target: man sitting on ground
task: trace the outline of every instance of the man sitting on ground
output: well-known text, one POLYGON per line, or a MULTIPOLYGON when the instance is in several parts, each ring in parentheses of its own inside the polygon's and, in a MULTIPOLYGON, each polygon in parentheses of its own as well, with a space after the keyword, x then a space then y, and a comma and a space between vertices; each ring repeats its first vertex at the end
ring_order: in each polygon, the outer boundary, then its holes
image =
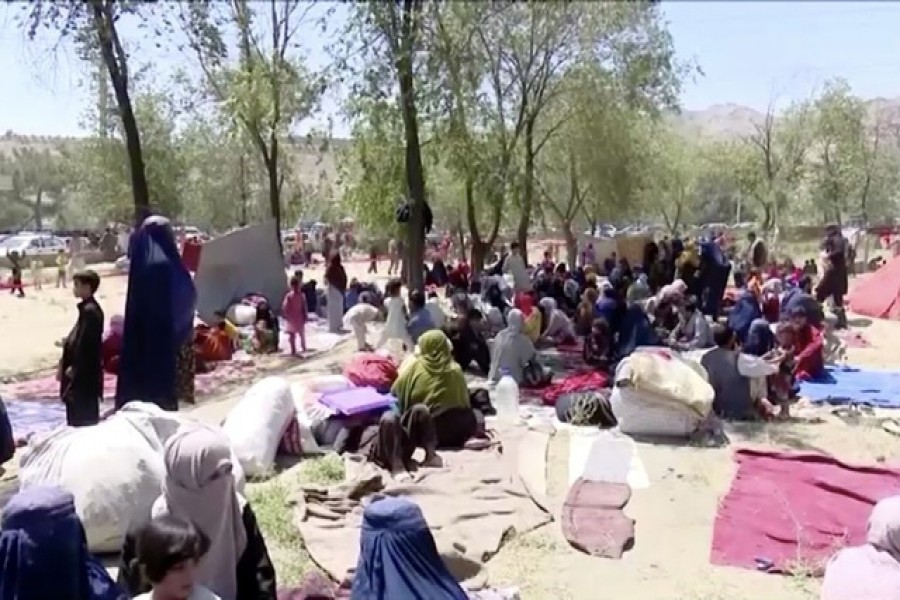
POLYGON ((765 378, 777 372, 778 365, 766 361, 760 358, 741 353, 737 346, 736 333, 728 327, 720 324, 714 324, 711 329, 716 347, 703 355, 700 362, 707 372, 710 384, 714 390, 713 412, 721 418, 731 420, 755 420, 761 416, 771 416, 774 412, 774 407, 764 396, 766 388, 765 378))
POLYGON ((407 324, 407 330, 413 343, 418 343, 419 337, 427 331, 437 329, 430 312, 426 307, 425 295, 420 290, 412 290, 409 295, 409 305, 410 315, 407 324))
POLYGON ((709 348, 713 345, 713 338, 711 334, 710 326, 700 309, 697 297, 692 295, 687 298, 681 308, 680 321, 670 335, 669 344, 672 348, 681 351, 686 351, 709 348))

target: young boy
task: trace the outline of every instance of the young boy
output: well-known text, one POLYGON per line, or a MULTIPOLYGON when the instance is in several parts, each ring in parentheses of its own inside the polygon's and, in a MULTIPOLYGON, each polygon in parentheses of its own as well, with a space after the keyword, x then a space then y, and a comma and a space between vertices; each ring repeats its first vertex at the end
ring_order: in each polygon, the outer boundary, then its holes
POLYGON ((93 425, 99 423, 99 405, 103 395, 102 341, 104 324, 104 313, 94 298, 101 280, 95 271, 86 270, 75 274, 73 278, 73 296, 80 300, 78 307, 78 318, 75 325, 65 340, 63 346, 63 354, 58 367, 57 379, 60 383, 60 396, 65 405, 67 424, 74 427, 93 425))
POLYGON ((152 585, 152 591, 136 596, 134 600, 221 600, 221 598, 207 588, 196 583, 198 563, 208 553, 210 546, 209 538, 191 523, 173 516, 164 516, 153 519, 139 532, 136 545, 137 559, 146 577, 152 585))
POLYGON ((20 298, 25 296, 22 280, 22 263, 24 260, 24 253, 20 256, 17 251, 12 251, 7 254, 11 264, 12 274, 12 285, 10 289, 10 294, 15 294, 17 291, 20 298))
POLYGON ((66 288, 66 278, 68 259, 64 249, 60 249, 56 257, 55 262, 57 269, 57 273, 56 288, 66 288))

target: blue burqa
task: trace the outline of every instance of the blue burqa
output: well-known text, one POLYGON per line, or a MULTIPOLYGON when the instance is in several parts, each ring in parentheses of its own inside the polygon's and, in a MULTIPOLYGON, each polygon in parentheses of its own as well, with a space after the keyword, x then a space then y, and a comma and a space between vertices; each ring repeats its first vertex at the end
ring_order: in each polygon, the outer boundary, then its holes
POLYGON ((191 275, 183 264, 167 220, 154 216, 146 219, 141 227, 132 236, 129 253, 130 262, 126 305, 124 317, 123 343, 120 359, 116 395, 116 406, 120 407, 132 400, 151 401, 168 410, 177 410, 176 377, 176 355, 192 333, 196 302, 196 293, 191 275))
POLYGON ((14 496, 3 510, 3 525, 0 534, 0 600, 125 600, 129 597, 120 590, 99 562, 89 553, 83 528, 75 511, 73 495, 61 488, 46 486, 36 486, 25 489, 14 496))
POLYGON ((745 342, 742 347, 742 352, 751 355, 759 357, 763 356, 774 348, 776 340, 769 324, 765 319, 759 318, 754 321, 751 325, 745 342))
POLYGON ((626 308, 619 323, 614 344, 614 360, 621 360, 633 353, 636 348, 644 346, 654 346, 659 345, 660 341, 647 315, 639 305, 635 304, 626 308))
POLYGON ((418 505, 403 498, 384 497, 374 499, 364 512, 360 538, 360 550, 350 600, 467 600, 467 595, 447 569, 438 551, 433 537, 418 505))
POLYGON ((762 312, 757 297, 751 292, 746 290, 742 292, 728 317, 727 322, 728 326, 735 332, 737 341, 742 344, 745 342, 751 326, 754 320, 762 318, 762 312))
POLYGON ((701 294, 703 298, 702 313, 717 318, 721 307, 731 269, 731 265, 718 243, 705 241, 700 243, 700 250, 701 266, 700 270, 701 284, 701 294))

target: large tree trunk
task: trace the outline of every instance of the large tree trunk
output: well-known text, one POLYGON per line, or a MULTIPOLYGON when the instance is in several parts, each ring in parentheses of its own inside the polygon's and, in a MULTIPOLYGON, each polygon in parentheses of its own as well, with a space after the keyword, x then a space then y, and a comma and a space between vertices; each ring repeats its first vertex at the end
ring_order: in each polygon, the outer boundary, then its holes
POLYGON ((563 232, 565 237, 567 264, 570 269, 574 269, 577 264, 578 241, 573 231, 571 222, 563 225, 563 232))
POLYGON ((407 240, 408 284, 410 290, 417 289, 424 292, 424 278, 423 267, 425 243, 424 218, 425 192, 425 183, 418 129, 413 67, 414 38, 421 8, 421 0, 404 0, 402 11, 401 51, 396 62, 401 98, 401 111, 404 125, 406 153, 405 160, 407 185, 409 193, 410 209, 407 240))
POLYGON ((240 208, 239 225, 242 227, 246 227, 248 222, 248 208, 249 200, 246 183, 246 169, 244 157, 242 153, 239 157, 239 164, 240 208))
POLYGON ((521 253, 527 264, 528 260, 527 238, 531 220, 531 212, 533 204, 534 190, 534 162, 535 158, 534 147, 534 118, 529 118, 525 124, 525 167, 523 197, 519 222, 517 230, 517 240, 519 244, 521 253))
POLYGON ((127 57, 119 39, 116 27, 116 21, 111 2, 99 0, 92 0, 94 30, 98 39, 100 50, 112 84, 124 133, 128 158, 136 220, 140 220, 150 212, 150 199, 142 153, 139 130, 136 121, 128 87, 127 57))
POLYGON ((35 227, 37 231, 43 231, 43 211, 42 209, 43 189, 39 187, 36 194, 34 208, 34 213, 35 227))

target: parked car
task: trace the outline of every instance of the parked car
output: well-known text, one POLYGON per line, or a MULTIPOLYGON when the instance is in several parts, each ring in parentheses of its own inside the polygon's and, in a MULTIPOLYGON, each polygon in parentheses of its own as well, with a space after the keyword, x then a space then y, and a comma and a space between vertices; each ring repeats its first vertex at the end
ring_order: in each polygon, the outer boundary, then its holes
POLYGON ((33 258, 38 257, 47 265, 51 264, 58 252, 66 249, 66 243, 60 238, 47 234, 23 234, 19 233, 0 241, 0 267, 12 267, 8 257, 11 252, 18 252, 20 256, 24 253, 27 264, 33 258))

